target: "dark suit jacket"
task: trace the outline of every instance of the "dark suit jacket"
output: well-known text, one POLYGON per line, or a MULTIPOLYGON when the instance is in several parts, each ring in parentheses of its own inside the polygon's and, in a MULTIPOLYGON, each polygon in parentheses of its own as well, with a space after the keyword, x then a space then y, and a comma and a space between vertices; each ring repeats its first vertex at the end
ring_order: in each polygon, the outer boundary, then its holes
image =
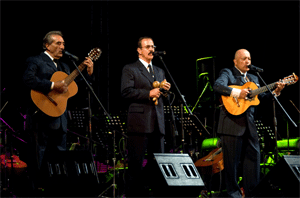
MULTIPOLYGON (((158 126, 161 134, 165 134, 163 100, 161 96, 158 100, 158 105, 156 106, 153 101, 149 97, 149 93, 152 88, 153 90, 153 85, 152 85, 154 81, 150 74, 142 63, 139 60, 134 63, 124 66, 122 73, 121 84, 121 96, 129 102, 127 127, 129 132, 146 133, 150 133, 154 131, 155 111, 156 113, 158 122, 158 126)), ((165 78, 165 74, 163 70, 155 66, 153 66, 154 73, 157 81, 162 82, 165 78)))
MULTIPOLYGON (((26 86, 30 89, 36 90, 42 92, 46 94, 51 91, 51 86, 52 82, 50 80, 53 74, 54 73, 59 70, 64 72, 70 75, 70 70, 68 66, 64 63, 59 61, 58 64, 58 69, 52 60, 43 51, 40 55, 28 58, 26 62, 27 68, 23 76, 23 80, 26 86)), ((41 111, 35 114, 33 113, 38 109, 33 102, 28 106, 27 117, 28 127, 33 127, 32 125, 34 124, 34 127, 38 124, 37 128, 41 130, 45 129, 46 130, 51 129, 56 130, 62 126, 63 131, 67 133, 67 111, 59 117, 52 117, 48 116, 41 111)))
MULTIPOLYGON (((238 116, 232 115, 226 111, 225 107, 220 108, 220 113, 218 129, 218 134, 223 134, 237 136, 242 136, 246 130, 247 125, 251 133, 257 133, 256 128, 254 121, 255 109, 257 107, 250 106, 246 112, 238 116)), ((241 86, 246 83, 243 76, 235 67, 228 69, 229 68, 221 69, 219 78, 215 82, 214 87, 214 91, 221 95, 230 96, 232 88, 228 87, 230 85, 237 85, 241 86)), ((260 88, 259 81, 257 76, 248 73, 247 72, 247 76, 251 82, 254 82, 260 88)), ((270 98, 271 94, 262 93, 258 96, 260 100, 264 98, 265 99, 270 98)))

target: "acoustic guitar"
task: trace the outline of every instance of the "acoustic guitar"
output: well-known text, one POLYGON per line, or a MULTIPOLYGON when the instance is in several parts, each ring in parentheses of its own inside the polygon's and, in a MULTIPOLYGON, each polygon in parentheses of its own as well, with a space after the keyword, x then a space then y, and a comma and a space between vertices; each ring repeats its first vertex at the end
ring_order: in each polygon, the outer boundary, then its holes
POLYGON ((199 170, 202 174, 211 175, 219 172, 223 170, 224 168, 223 155, 222 148, 215 148, 215 149, 211 151, 208 155, 200 159, 193 164, 199 169, 199 170))
MULTIPOLYGON (((256 84, 252 82, 248 82, 243 85, 243 86, 232 85, 228 86, 232 88, 243 89, 249 89, 249 93, 246 99, 240 99, 228 96, 221 95, 221 99, 222 101, 224 106, 229 113, 233 115, 239 115, 243 113, 251 106, 255 106, 259 104, 260 102, 258 98, 258 94, 265 92, 268 90, 266 86, 259 88, 258 88, 256 84)), ((296 83, 298 80, 298 76, 293 73, 293 74, 289 76, 280 81, 286 84, 286 85, 290 85, 296 83)), ((276 87, 276 82, 273 83, 268 85, 269 88, 272 89, 276 87)))
MULTIPOLYGON (((43 93, 35 90, 31 90, 31 97, 36 106, 43 112, 48 115, 52 117, 59 117, 65 112, 67 104, 67 100, 78 92, 78 88, 77 85, 74 80, 79 74, 79 71, 76 69, 69 75, 61 71, 58 71, 53 74, 50 80, 51 82, 55 82, 64 80, 64 81, 68 86, 68 91, 64 93, 59 93, 53 90, 51 91, 46 95, 43 93)), ((89 58, 93 61, 97 60, 100 56, 102 52, 99 48, 93 48, 88 55, 89 58)), ((82 62, 78 67, 78 68, 81 72, 86 67, 82 62)))

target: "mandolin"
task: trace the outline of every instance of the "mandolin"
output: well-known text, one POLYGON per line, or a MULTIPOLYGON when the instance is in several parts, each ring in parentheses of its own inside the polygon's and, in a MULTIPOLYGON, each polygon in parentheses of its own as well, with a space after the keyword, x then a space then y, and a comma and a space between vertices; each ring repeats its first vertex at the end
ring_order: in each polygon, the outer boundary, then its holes
MULTIPOLYGON (((228 96, 226 96, 222 95, 221 98, 224 106, 229 113, 233 115, 239 115, 243 113, 251 106, 257 106, 260 102, 258 98, 258 94, 265 92, 268 90, 266 86, 259 88, 258 88, 256 84, 252 82, 248 82, 243 85, 243 86, 232 85, 228 86, 232 88, 243 89, 248 89, 251 91, 246 99, 240 99, 228 96)), ((295 84, 298 80, 298 76, 293 73, 293 74, 289 76, 280 81, 284 83, 287 85, 295 84)), ((268 85, 269 88, 272 89, 276 87, 276 82, 273 83, 268 85)))
POLYGON ((0 155, 1 168, 8 168, 6 169, 11 170, 13 166, 16 174, 20 174, 21 173, 27 168, 27 164, 19 159, 19 157, 15 155, 13 155, 10 157, 4 154, 2 155, 0 155), (14 161, 11 161, 12 160, 14 161), (14 163, 11 163, 12 162, 14 163))
MULTIPOLYGON (((65 82, 68 86, 68 91, 64 93, 59 93, 53 90, 48 93, 47 95, 41 92, 35 90, 31 90, 31 97, 36 106, 42 111, 46 114, 52 117, 59 117, 65 112, 67 104, 67 100, 78 92, 78 88, 77 85, 74 80, 79 74, 79 71, 76 69, 69 75, 61 71, 58 71, 53 74, 50 80, 51 82, 55 82, 64 80, 65 82)), ((96 61, 100 56, 102 52, 99 48, 93 48, 88 55, 88 56, 92 61, 96 61)), ((77 67, 81 72, 86 66, 82 63, 77 67)))

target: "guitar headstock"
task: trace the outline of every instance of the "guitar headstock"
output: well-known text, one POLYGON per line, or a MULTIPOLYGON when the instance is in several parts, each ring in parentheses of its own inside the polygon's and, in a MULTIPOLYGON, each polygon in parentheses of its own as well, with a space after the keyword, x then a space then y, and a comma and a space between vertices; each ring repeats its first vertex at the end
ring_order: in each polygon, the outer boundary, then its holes
POLYGON ((287 85, 295 84, 298 80, 298 76, 294 73, 291 75, 286 77, 281 81, 287 85))
POLYGON ((88 56, 92 61, 96 61, 100 56, 102 52, 100 48, 94 48, 89 52, 88 56))

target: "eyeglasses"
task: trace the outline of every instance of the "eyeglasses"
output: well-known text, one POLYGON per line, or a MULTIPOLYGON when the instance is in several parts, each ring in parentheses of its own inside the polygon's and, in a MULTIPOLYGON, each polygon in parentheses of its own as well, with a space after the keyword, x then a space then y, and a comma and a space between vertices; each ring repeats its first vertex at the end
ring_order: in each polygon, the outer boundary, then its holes
POLYGON ((147 45, 143 47, 140 48, 144 48, 149 49, 152 47, 154 49, 157 47, 154 45, 147 45))

